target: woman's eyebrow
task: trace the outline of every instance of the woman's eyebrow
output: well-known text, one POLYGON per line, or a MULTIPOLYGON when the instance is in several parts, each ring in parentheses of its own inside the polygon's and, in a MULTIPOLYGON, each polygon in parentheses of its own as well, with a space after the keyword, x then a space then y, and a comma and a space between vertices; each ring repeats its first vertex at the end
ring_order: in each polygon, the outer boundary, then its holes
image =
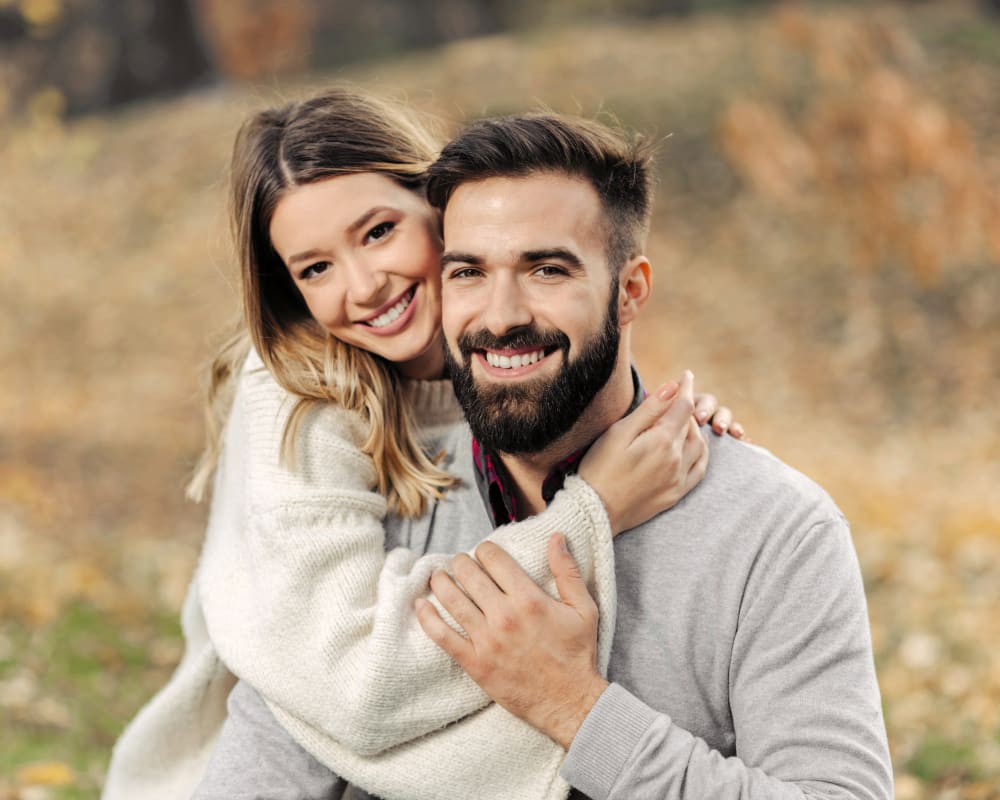
POLYGON ((320 256, 325 255, 324 251, 319 249, 313 248, 299 253, 290 257, 286 263, 288 267, 290 267, 299 262, 310 260, 320 256))
MULTIPOLYGON (((379 213, 395 211, 394 207, 381 205, 370 208, 364 212, 347 227, 346 232, 350 234, 355 233, 362 228, 374 217, 379 213)), ((307 260, 326 254, 323 250, 314 248, 295 255, 289 258, 286 265, 291 266, 298 262, 307 260)))
POLYGON ((353 222, 347 227, 347 232, 353 234, 365 226, 373 217, 382 212, 390 211, 394 211, 393 207, 381 205, 373 207, 363 213, 353 222))

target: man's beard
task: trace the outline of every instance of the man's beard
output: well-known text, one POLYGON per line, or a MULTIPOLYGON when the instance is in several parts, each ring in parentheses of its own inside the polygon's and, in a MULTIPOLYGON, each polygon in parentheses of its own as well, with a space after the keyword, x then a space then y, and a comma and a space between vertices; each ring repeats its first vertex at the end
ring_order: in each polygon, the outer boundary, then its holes
POLYGON ((609 379, 616 365, 620 338, 617 308, 617 290, 613 292, 600 330, 584 344, 580 354, 571 360, 569 356, 570 342, 565 333, 556 329, 539 329, 534 326, 525 327, 498 337, 485 330, 461 336, 457 342, 462 358, 461 364, 454 358, 449 345, 445 344, 445 358, 456 394, 475 438, 488 450, 516 455, 541 452, 570 430, 609 379), (471 358, 476 350, 519 348, 545 348, 547 354, 555 349, 562 349, 563 359, 558 373, 552 378, 541 377, 509 384, 500 382, 478 386, 473 378, 471 358))

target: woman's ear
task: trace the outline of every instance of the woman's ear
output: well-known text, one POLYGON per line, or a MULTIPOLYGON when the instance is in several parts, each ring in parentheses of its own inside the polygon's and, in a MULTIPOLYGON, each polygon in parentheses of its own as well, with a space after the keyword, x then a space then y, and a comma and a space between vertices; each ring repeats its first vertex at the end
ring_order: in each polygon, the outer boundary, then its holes
POLYGON ((627 261, 621 268, 619 276, 619 324, 624 325, 633 321, 638 315, 641 309, 650 296, 652 279, 651 274, 651 266, 647 258, 643 255, 637 255, 627 261))

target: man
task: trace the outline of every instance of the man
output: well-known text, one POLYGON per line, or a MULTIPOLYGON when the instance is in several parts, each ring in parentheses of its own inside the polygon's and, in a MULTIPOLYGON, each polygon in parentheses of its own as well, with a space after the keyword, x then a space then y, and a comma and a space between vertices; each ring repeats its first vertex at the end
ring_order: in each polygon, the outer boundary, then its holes
MULTIPOLYGON (((675 507, 614 541, 618 590, 617 625, 606 678, 600 673, 594 606, 557 536, 549 548, 561 600, 548 597, 498 548, 488 545, 452 561, 454 578, 438 572, 430 582, 436 596, 468 635, 449 628, 429 603, 417 603, 424 630, 499 704, 557 742, 568 752, 561 770, 577 798, 889 798, 892 784, 861 579, 846 522, 823 490, 760 449, 724 439, 712 441, 711 467, 701 484, 675 507)), ((451 373, 471 429, 472 474, 495 525, 541 509, 589 443, 636 404, 643 392, 629 362, 631 327, 649 296, 651 269, 642 252, 650 208, 650 160, 644 151, 599 125, 547 115, 477 122, 448 146, 431 172, 428 195, 444 214, 444 327, 451 373)), ((281 764, 323 772, 277 729, 269 743, 281 764)), ((429 548, 461 550, 486 531, 430 531, 429 548)), ((261 703, 246 710, 258 725, 275 727, 261 703)))
MULTIPOLYGON (((573 786, 592 797, 891 797, 891 776, 861 582, 846 522, 822 490, 763 451, 734 442, 712 441, 711 467, 702 483, 676 507, 615 541, 619 615, 607 680, 597 672, 587 595, 569 580, 561 603, 526 585, 518 568, 496 547, 482 546, 476 558, 456 557, 453 570, 465 593, 443 572, 432 579, 434 593, 469 634, 466 640, 446 626, 427 602, 418 611, 426 631, 459 662, 493 699, 566 747, 563 773, 573 786), (550 648, 550 641, 567 641, 575 623, 577 648, 550 648)), ((527 515, 541 507, 546 476, 627 411, 638 393, 629 366, 630 327, 649 295, 651 270, 642 250, 649 214, 649 161, 643 152, 597 126, 542 116, 478 122, 447 147, 432 170, 428 196, 443 212, 445 251, 443 258, 444 323, 451 374, 478 446, 500 470, 484 478, 508 504, 492 504, 498 522, 514 508, 527 515), (507 368, 504 360, 521 353, 522 367, 507 368)))

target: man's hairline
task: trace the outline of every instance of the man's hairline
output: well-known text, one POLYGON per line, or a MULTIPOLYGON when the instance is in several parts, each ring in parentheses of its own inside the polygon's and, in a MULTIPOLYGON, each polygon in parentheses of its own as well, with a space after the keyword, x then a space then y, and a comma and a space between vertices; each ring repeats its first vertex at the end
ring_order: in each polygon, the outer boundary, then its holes
MULTIPOLYGON (((613 216, 593 181, 586 175, 555 166, 553 167, 529 167, 521 171, 501 171, 491 174, 456 182, 449 190, 443 206, 439 208, 442 241, 444 245, 444 217, 456 192, 464 186, 484 183, 491 180, 527 180, 535 177, 549 175, 560 177, 579 182, 590 189, 596 198, 601 220, 605 229, 602 233, 607 268, 612 275, 619 275, 626 263, 642 251, 642 241, 635 241, 636 253, 622 255, 616 259, 620 262, 615 264, 615 257, 613 240, 615 235, 613 216)), ((443 250, 441 258, 441 267, 442 273, 446 266, 445 258, 448 250, 443 250)))

